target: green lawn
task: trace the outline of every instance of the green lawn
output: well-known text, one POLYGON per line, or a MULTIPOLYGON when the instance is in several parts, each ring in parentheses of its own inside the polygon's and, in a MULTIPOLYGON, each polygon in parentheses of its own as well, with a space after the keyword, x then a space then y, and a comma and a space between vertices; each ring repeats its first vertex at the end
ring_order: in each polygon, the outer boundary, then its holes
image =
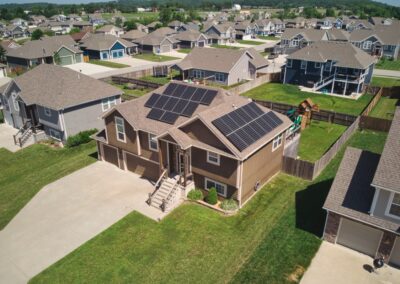
POLYGON ((44 145, 34 145, 14 153, 10 152, 4 148, 0 148, 0 231, 11 220, 42 187, 56 180, 96 161, 95 153, 96 149, 94 141, 74 148, 54 149, 44 145))
POLYGON ((127 86, 127 84, 121 85, 113 83, 110 83, 114 86, 122 90, 124 93, 121 97, 125 100, 131 100, 138 97, 142 96, 150 92, 152 90, 150 89, 145 88, 143 89, 129 89, 127 86))
MULTIPOLYGON (((126 20, 136 20, 141 22, 148 23, 159 20, 159 13, 157 12, 137 12, 135 13, 121 13, 123 17, 125 17, 126 20)), ((114 14, 110 13, 102 13, 102 17, 106 20, 111 20, 114 14)))
POLYGON ((369 114, 369 116, 374 117, 386 119, 393 119, 394 113, 397 105, 399 101, 398 99, 393 99, 386 97, 381 97, 379 101, 369 114))
POLYGON ((177 52, 183 53, 186 54, 190 53, 192 50, 191 48, 180 48, 182 49, 178 49, 177 52))
POLYGON ((4 115, 2 110, 0 110, 0 123, 4 123, 4 115))
POLYGON ((300 141, 299 150, 298 154, 302 160, 314 162, 321 158, 330 147, 342 134, 347 128, 346 126, 320 121, 312 120, 310 124, 307 128, 302 131, 300 141))
POLYGON ((215 48, 230 49, 240 49, 239 47, 235 46, 224 45, 212 44, 211 47, 215 48))
POLYGON ((237 40, 237 42, 241 44, 252 45, 259 45, 264 44, 264 42, 251 40, 237 40))
MULTIPOLYGON (((157 77, 151 76, 151 75, 139 78, 141 80, 149 82, 156 83, 163 85, 164 85, 170 82, 171 78, 171 73, 169 76, 163 77, 157 77)), ((179 71, 175 70, 172 70, 172 79, 180 74, 179 71)))
POLYGON ((279 37, 271 36, 258 36, 258 38, 266 40, 271 40, 280 41, 280 38, 279 37))
POLYGON ((129 65, 117 63, 109 61, 97 60, 90 60, 89 63, 98 65, 113 68, 119 68, 117 69, 123 68, 130 67, 129 65))
POLYGON ((400 71, 400 60, 390 60, 386 59, 382 60, 382 58, 376 65, 375 67, 378 69, 392 70, 399 71, 400 71))
MULTIPOLYGON (((133 283, 224 283, 232 281, 236 283, 293 283, 290 279, 297 276, 298 280, 310 263, 321 242, 320 237, 325 219, 324 212, 321 208, 333 179, 342 154, 342 151, 314 183, 309 182, 280 173, 266 186, 235 216, 227 217, 196 204, 185 204, 175 210, 161 222, 157 223, 135 212, 132 213, 61 260, 34 278, 31 283, 71 283, 78 282, 103 283, 122 282, 133 283)), ((385 134, 365 132, 358 133, 351 139, 350 144, 378 152, 382 150, 385 134)))
POLYGON ((354 115, 359 115, 368 104, 373 97, 370 95, 364 95, 357 100, 347 99, 321 94, 303 92, 299 90, 298 86, 278 83, 267 83, 253 89, 243 94, 245 96, 260 100, 265 100, 298 106, 300 102, 307 98, 311 98, 314 103, 318 104, 321 109, 354 115))
POLYGON ((264 57, 268 56, 269 54, 269 52, 268 52, 263 51, 259 53, 264 57))
POLYGON ((143 54, 138 54, 133 56, 133 58, 145 60, 155 62, 163 62, 167 61, 176 60, 180 59, 180 58, 169 56, 163 55, 159 55, 152 53, 141 53, 143 54))
POLYGON ((377 77, 373 77, 371 83, 372 86, 387 87, 400 86, 400 79, 398 78, 377 77))

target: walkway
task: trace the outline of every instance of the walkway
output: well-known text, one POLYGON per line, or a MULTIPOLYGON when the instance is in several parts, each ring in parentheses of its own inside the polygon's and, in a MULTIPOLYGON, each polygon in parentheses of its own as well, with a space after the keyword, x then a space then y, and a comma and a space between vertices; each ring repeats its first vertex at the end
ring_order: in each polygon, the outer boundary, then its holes
POLYGON ((388 77, 400 78, 400 71, 389 70, 377 69, 375 68, 373 72, 374 77, 375 76, 388 77))
MULTIPOLYGON (((5 123, 1 123, 3 124, 0 124, 0 148, 4 148, 12 152, 16 152, 22 148, 16 145, 15 145, 13 137, 18 131, 18 130, 10 126, 5 123)), ((34 142, 33 137, 30 137, 25 143, 23 147, 23 148, 32 145, 34 142)))

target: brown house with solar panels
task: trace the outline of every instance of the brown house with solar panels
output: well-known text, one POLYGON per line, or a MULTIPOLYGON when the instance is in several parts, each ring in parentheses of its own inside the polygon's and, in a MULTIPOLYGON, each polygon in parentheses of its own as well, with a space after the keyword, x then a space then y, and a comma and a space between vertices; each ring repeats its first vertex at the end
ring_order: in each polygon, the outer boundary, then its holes
POLYGON ((231 95, 226 90, 178 82, 173 82, 139 98, 119 105, 104 115, 105 129, 95 136, 98 145, 99 159, 113 164, 122 169, 134 172, 155 182, 155 191, 149 199, 153 206, 161 207, 163 201, 165 206, 172 206, 171 195, 175 191, 186 193, 196 187, 206 191, 212 187, 216 188, 220 198, 233 198, 242 206, 265 183, 281 169, 282 157, 288 129, 292 127, 292 122, 285 116, 258 105, 247 98, 231 95))

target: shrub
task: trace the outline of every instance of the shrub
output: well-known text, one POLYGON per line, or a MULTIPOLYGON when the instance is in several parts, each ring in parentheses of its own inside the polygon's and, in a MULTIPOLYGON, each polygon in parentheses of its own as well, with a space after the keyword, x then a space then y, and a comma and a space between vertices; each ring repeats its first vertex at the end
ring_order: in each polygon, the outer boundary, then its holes
POLYGON ((229 211, 234 211, 238 209, 238 205, 236 201, 232 199, 225 199, 227 200, 223 200, 221 204, 221 208, 224 210, 229 211))
POLYGON ((187 199, 194 200, 199 200, 203 199, 203 194, 201 190, 197 189, 194 189, 190 191, 187 196, 189 198, 187 199))
POLYGON ((77 146, 88 142, 91 141, 90 135, 91 135, 97 132, 97 129, 90 129, 92 130, 83 131, 78 133, 78 134, 68 137, 66 145, 66 147, 70 147, 69 148, 77 146))
POLYGON ((212 205, 213 205, 217 204, 218 198, 216 189, 213 186, 209 191, 209 192, 206 198, 206 202, 212 205))

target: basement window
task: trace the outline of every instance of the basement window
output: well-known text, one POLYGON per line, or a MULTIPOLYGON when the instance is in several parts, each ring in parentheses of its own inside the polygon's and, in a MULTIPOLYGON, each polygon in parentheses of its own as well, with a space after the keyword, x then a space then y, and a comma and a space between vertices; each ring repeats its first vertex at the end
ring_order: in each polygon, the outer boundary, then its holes
POLYGON ((386 211, 386 215, 399 219, 400 219, 400 194, 398 193, 393 193, 395 192, 391 193, 389 205, 386 211))
POLYGON ((205 186, 206 190, 210 190, 211 188, 215 188, 218 194, 224 197, 228 196, 227 195, 227 187, 226 185, 210 179, 206 178, 205 179, 205 186))
POLYGON ((283 134, 281 134, 277 135, 273 140, 272 149, 272 151, 274 151, 282 145, 282 140, 283 134))

